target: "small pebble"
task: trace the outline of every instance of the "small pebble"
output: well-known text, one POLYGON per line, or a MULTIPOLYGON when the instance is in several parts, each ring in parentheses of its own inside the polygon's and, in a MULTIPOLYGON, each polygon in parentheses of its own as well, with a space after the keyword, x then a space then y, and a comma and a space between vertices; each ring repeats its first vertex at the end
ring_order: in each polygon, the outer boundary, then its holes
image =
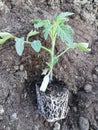
POLYGON ((95 73, 98 74, 98 66, 96 66, 95 69, 95 73))
POLYGON ((7 68, 6 71, 9 72, 10 70, 10 68, 7 68))
POLYGON ((95 82, 98 82, 98 78, 97 75, 93 74, 93 78, 95 82))
POLYGON ((26 70, 24 74, 24 79, 28 79, 27 72, 26 70))
POLYGON ((95 117, 98 122, 98 115, 95 116, 95 117))
POLYGON ((90 93, 88 92, 92 92, 92 87, 93 89, 92 85, 88 84, 87 83, 84 87, 85 92, 90 93))
POLYGON ((16 70, 19 70, 19 66, 14 66, 15 71, 16 70))
POLYGON ((92 101, 90 100, 85 103, 85 107, 87 108, 91 105, 92 101))
POLYGON ((17 85, 15 84, 14 83, 13 88, 16 88, 17 85))
POLYGON ((20 65, 20 70, 23 71, 24 67, 23 65, 20 65))
POLYGON ((11 116, 11 118, 13 121, 18 119, 17 114, 18 113, 13 113, 11 116))
POLYGON ((95 112, 98 113, 98 103, 94 105, 96 106, 93 108, 95 108, 95 112))
POLYGON ((77 107, 73 107, 73 111, 76 112, 77 112, 77 107))
POLYGON ((0 114, 1 116, 4 112, 3 106, 1 104, 0 106, 0 114))
POLYGON ((57 121, 54 125, 54 126, 53 130, 60 130, 60 125, 57 121))
POLYGON ((0 115, 0 121, 4 120, 3 119, 3 116, 0 115))
POLYGON ((79 120, 79 124, 80 130, 89 130, 89 123, 88 119, 84 117, 80 117, 79 120))

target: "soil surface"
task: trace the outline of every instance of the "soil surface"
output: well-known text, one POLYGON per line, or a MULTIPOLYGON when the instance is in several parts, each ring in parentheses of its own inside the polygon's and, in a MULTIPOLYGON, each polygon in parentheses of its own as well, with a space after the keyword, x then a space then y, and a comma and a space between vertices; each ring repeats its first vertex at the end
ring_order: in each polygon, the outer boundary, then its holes
MULTIPOLYGON (((50 20, 55 13, 59 13, 63 11, 71 11, 75 12, 74 16, 70 18, 70 22, 69 23, 73 28, 75 32, 75 36, 74 37, 75 41, 89 42, 89 46, 91 49, 91 51, 87 53, 84 53, 78 50, 74 50, 70 51, 60 59, 57 65, 55 66, 54 71, 55 76, 60 80, 62 80, 67 84, 70 94, 69 105, 70 109, 66 118, 57 122, 49 123, 39 114, 37 107, 36 96, 35 91, 35 87, 33 83, 35 80, 41 73, 45 66, 45 62, 48 58, 48 56, 45 52, 41 51, 40 54, 35 53, 29 46, 25 46, 25 50, 23 56, 19 57, 16 53, 14 45, 14 41, 10 41, 6 43, 2 46, 0 46, 0 130, 98 130, 98 37, 97 16, 95 11, 95 21, 88 24, 88 21, 82 19, 81 15, 81 11, 77 13, 77 10, 81 8, 82 11, 84 6, 85 2, 80 6, 75 3, 70 2, 66 0, 66 3, 62 0, 60 2, 56 1, 52 1, 53 3, 49 0, 40 0, 42 1, 36 0, 16 0, 18 1, 12 0, 3 0, 5 1, 0 0, 0 31, 6 31, 20 37, 25 36, 33 27, 30 21, 35 18, 39 18, 43 19, 50 18, 50 20)), ((63 45, 59 39, 57 39, 57 45, 56 49, 57 53, 63 49, 63 45)), ((40 38, 43 43, 49 46, 49 38, 46 43, 43 39, 43 35, 39 35, 34 39, 40 38)), ((87 0, 87 4, 92 5, 94 3, 90 4, 87 0)), ((98 4, 95 0, 96 5, 98 4)))

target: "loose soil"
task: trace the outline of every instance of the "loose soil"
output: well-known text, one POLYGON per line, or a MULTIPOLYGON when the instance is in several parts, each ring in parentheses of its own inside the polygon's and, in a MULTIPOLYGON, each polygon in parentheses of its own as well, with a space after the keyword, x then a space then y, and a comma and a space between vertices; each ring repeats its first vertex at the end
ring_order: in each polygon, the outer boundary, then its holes
MULTIPOLYGON (((41 51, 40 54, 35 53, 29 46, 26 46, 24 51, 23 56, 19 57, 16 53, 14 45, 14 41, 10 41, 0 47, 0 130, 55 130, 55 123, 48 123, 39 113, 37 108, 37 104, 35 91, 35 87, 33 83, 39 74, 40 75, 45 66, 45 62, 48 58, 48 56, 45 52, 41 51)), ((77 41, 89 42, 89 46, 91 49, 91 51, 87 53, 84 53, 78 50, 74 50, 70 51, 60 59, 58 63, 54 69, 54 74, 59 80, 63 80, 68 86, 70 93, 69 105, 70 109, 66 119, 58 121, 60 125, 60 130, 83 130, 84 125, 86 130, 98 130, 98 34, 93 25, 89 25, 80 18, 76 13, 70 20, 69 24, 74 28, 75 34, 74 38, 76 42, 77 41)), ((30 0, 24 1, 19 0, 15 1, 14 0, 10 1, 5 1, 0 10, 0 31, 7 31, 19 37, 24 36, 33 28, 31 24, 31 20, 35 18, 39 18, 43 19, 47 18, 47 17, 51 19, 54 14, 61 11, 59 7, 53 9, 49 3, 47 6, 47 2, 31 1, 30 0)), ((57 43, 56 52, 61 51, 64 45, 58 38, 57 43)), ((34 39, 40 38, 43 43, 49 46, 49 38, 46 43, 43 39, 43 35, 39 35, 34 39)), ((71 7, 65 4, 63 10, 64 11, 72 11, 71 7)))

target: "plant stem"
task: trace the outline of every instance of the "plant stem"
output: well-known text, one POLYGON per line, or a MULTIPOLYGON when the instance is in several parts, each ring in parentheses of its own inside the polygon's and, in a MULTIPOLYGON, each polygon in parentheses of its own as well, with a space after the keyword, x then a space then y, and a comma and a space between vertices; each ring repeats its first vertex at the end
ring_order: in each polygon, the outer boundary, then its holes
POLYGON ((52 41, 51 56, 51 62, 50 75, 50 81, 54 80, 53 79, 53 73, 54 61, 54 54, 55 44, 56 36, 55 36, 52 41))
POLYGON ((47 48, 43 46, 41 46, 41 48, 48 52, 50 54, 51 54, 51 50, 50 50, 47 48))
POLYGON ((63 54, 67 52, 70 48, 68 48, 66 49, 57 56, 57 58, 61 57, 63 54))
POLYGON ((28 41, 24 41, 24 43, 29 44, 30 44, 32 43, 28 41))

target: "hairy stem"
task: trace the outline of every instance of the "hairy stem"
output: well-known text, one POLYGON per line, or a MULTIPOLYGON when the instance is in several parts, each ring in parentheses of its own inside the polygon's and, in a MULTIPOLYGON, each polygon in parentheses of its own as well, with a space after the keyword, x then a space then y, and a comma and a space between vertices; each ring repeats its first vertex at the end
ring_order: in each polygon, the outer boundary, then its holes
POLYGON ((28 41, 24 41, 24 43, 29 44, 30 44, 32 43, 28 41))
POLYGON ((57 58, 61 57, 63 54, 67 52, 70 48, 68 48, 66 49, 57 56, 57 58))
POLYGON ((54 54, 55 44, 56 36, 55 36, 52 41, 51 56, 51 62, 50 75, 50 81, 54 80, 53 79, 53 73, 54 61, 54 54))
POLYGON ((47 48, 43 46, 41 46, 41 48, 48 52, 50 54, 51 54, 51 50, 50 50, 47 48))

